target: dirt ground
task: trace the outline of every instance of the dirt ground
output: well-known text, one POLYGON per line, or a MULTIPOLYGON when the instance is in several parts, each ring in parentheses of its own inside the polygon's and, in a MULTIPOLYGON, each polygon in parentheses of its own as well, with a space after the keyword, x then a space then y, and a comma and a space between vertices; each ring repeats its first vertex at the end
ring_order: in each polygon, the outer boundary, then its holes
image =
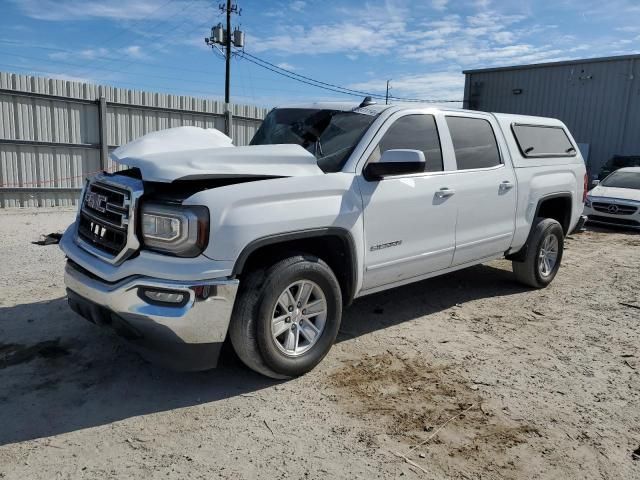
POLYGON ((533 292, 514 283, 508 261, 499 261, 360 299, 346 311, 338 343, 320 366, 306 377, 286 382, 269 381, 244 368, 229 351, 218 370, 180 375, 144 362, 117 338, 74 315, 67 306, 62 279, 64 256, 57 247, 31 245, 42 234, 61 230, 74 219, 72 210, 2 211, 0 215, 0 479, 104 478, 313 478, 610 479, 640 479, 640 296, 640 235, 627 232, 590 231, 569 237, 561 270, 550 288, 533 292))

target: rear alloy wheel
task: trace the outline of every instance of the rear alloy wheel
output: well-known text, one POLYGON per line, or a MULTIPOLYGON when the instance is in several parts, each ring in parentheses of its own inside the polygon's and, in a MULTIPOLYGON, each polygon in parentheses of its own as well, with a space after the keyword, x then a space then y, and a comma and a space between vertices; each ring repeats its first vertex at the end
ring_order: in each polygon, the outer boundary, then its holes
POLYGON ((521 283, 536 288, 546 287, 554 278, 560 266, 563 253, 564 232, 561 225, 556 220, 547 218, 536 218, 526 245, 526 254, 523 261, 513 261, 512 266, 516 279, 521 283))
POLYGON ((340 285, 332 270, 324 261, 312 255, 296 255, 278 262, 265 270, 257 270, 250 273, 241 281, 241 291, 235 303, 235 308, 229 331, 231 341, 238 356, 250 368, 272 378, 289 378, 301 375, 313 369, 326 355, 335 341, 341 323, 342 301, 340 285))
POLYGON ((540 248, 538 266, 540 276, 544 278, 550 276, 554 271, 558 259, 559 245, 558 239, 553 233, 549 233, 544 239, 540 248))

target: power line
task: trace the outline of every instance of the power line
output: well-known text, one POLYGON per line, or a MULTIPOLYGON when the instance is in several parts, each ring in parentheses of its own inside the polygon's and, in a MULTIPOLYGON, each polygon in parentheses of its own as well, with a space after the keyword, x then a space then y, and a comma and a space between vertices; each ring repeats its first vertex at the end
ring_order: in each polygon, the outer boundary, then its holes
MULTIPOLYGON (((133 72, 129 70, 125 70, 102 67, 96 67, 96 71, 101 71, 115 73, 125 73, 130 76, 138 77, 142 77, 146 79, 173 80, 188 84, 211 85, 211 80, 199 80, 189 77, 180 77, 148 73, 144 72, 133 72)), ((49 59, 41 57, 23 55, 0 51, 0 59, 2 54, 8 55, 22 59, 42 61, 50 62, 54 65, 66 65, 72 67, 84 67, 84 65, 68 62, 49 59)), ((10 68, 22 70, 39 74, 54 75, 53 71, 41 70, 52 67, 41 66, 37 67, 6 63, 0 63, 0 65, 10 68)), ((306 89, 300 90, 296 90, 281 88, 266 87, 261 85, 259 89, 267 91, 290 93, 307 93, 306 89)), ((139 88, 142 88, 148 85, 154 88, 168 88, 170 87, 156 86, 143 83, 136 83, 117 80, 114 80, 115 83, 135 86, 139 88)), ((191 91, 211 96, 211 91, 195 90, 189 90, 191 91)), ((267 77, 252 77, 250 72, 248 72, 249 78, 261 80, 267 79, 267 77)), ((210 72, 194 70, 191 71, 200 73, 210 75, 210 72)), ((171 89, 179 92, 180 88, 170 88, 171 89)), ((183 70, 190 71, 180 67, 181 72, 183 70)), ((255 98, 255 91, 251 95, 255 98)), ((100 80, 94 83, 100 84, 100 80)), ((172 70, 177 69, 172 66, 172 70)), ((152 63, 147 65, 154 66, 152 63)))
MULTIPOLYGON (((143 73, 136 73, 123 69, 119 69, 107 68, 103 66, 96 66, 94 70, 116 73, 125 73, 129 75, 136 76, 152 77, 154 78, 174 80, 190 83, 198 83, 210 85, 210 81, 187 79, 181 77, 143 73)), ((25 55, 15 54, 7 52, 0 52, 2 54, 30 60, 45 60, 57 64, 83 68, 86 66, 70 62, 55 60, 47 60, 43 58, 25 55)), ((74 76, 81 76, 77 72, 74 76)), ((206 73, 205 71, 200 73, 206 73)))
MULTIPOLYGON (((161 85, 157 85, 146 83, 136 83, 117 80, 116 83, 131 86, 138 89, 146 89, 167 90, 177 92, 176 95, 185 95, 185 88, 168 87, 161 85)), ((51 76, 54 72, 48 72, 45 70, 36 70, 19 65, 12 64, 0 63, 0 66, 23 70, 25 70, 30 73, 41 74, 51 76)), ((202 94, 203 96, 214 97, 211 93, 211 91, 199 90, 195 90, 188 88, 189 94, 194 93, 202 94)), ((102 85, 108 87, 119 88, 114 85, 102 85)))
MULTIPOLYGON (((0 44, 4 44, 13 47, 19 47, 36 48, 39 50, 50 50, 56 52, 72 54, 78 53, 72 50, 54 47, 24 45, 18 42, 13 42, 4 40, 0 40, 0 44)), ((64 64, 64 61, 49 57, 37 57, 1 51, 0 54, 4 54, 14 56, 44 61, 60 63, 64 64)), ((158 69, 175 71, 177 66, 162 65, 141 61, 136 59, 136 66, 140 65, 158 69)), ((180 66, 179 69, 182 72, 190 72, 210 75, 211 71, 196 69, 180 66)), ((120 63, 129 61, 124 59, 114 58, 113 60, 120 63)), ((103 67, 95 67, 95 69, 109 71, 111 70, 103 67)), ((84 64, 80 67, 86 68, 86 64, 84 64)), ((108 58, 106 57, 94 57, 97 58, 108 58)), ((113 70, 114 71, 121 72, 118 70, 113 70)))
MULTIPOLYGON (((117 57, 99 56, 94 59, 103 62, 103 65, 107 65, 120 61, 117 57)), ((166 30, 162 33, 162 37, 163 36, 176 30, 184 25, 191 20, 187 19, 179 23, 172 28, 166 30)), ((165 42, 150 49, 151 52, 156 51, 164 47, 168 42, 165 42)), ((193 0, 185 6, 182 11, 188 10, 197 0, 193 0)), ((137 61, 137 58, 124 64, 123 66, 128 66, 137 61)), ((164 23, 168 23, 171 21, 162 21, 153 25, 153 27, 160 25, 164 23)), ((87 68, 89 69, 79 72, 80 75, 88 73, 92 68, 87 68)), ((124 42, 116 47, 117 49, 123 46, 128 42, 124 42)), ((205 22, 196 28, 200 28, 210 22, 205 22)))
MULTIPOLYGON (((172 3, 177 0, 169 0, 164 3, 152 11, 147 14, 147 18, 149 18, 162 9, 166 6, 172 3)), ((118 32, 106 38, 102 43, 106 43, 123 36, 118 32)), ((141 19, 132 23, 131 27, 135 26, 142 25, 146 20, 141 19)), ((154 27, 166 21, 162 21, 153 25, 154 27)))
MULTIPOLYGON (((346 91, 344 91, 314 83, 289 75, 288 74, 267 66, 259 63, 251 58, 240 54, 240 57, 256 65, 271 71, 275 73, 299 82, 312 86, 319 88, 337 93, 361 97, 363 94, 359 93, 353 93, 346 91)), ((374 95, 365 94, 363 95, 368 95, 373 97, 374 95)))
POLYGON ((240 56, 246 60, 268 70, 291 79, 313 86, 338 93, 354 96, 370 96, 377 99, 390 99, 407 102, 426 103, 459 103, 463 100, 437 99, 425 99, 409 98, 373 93, 360 90, 356 90, 317 80, 307 76, 293 72, 262 59, 245 51, 244 50, 240 56))
MULTIPOLYGON (((104 66, 96 66, 94 70, 116 73, 124 73, 136 77, 152 78, 164 80, 175 80, 184 83, 210 85, 210 80, 197 80, 192 78, 146 73, 139 73, 124 69, 130 62, 122 65, 122 68, 108 68, 104 66)), ((244 59, 254 64, 273 72, 304 84, 327 90, 332 92, 354 96, 371 96, 378 99, 385 99, 380 95, 362 91, 354 91, 358 93, 351 93, 343 91, 338 88, 326 88, 315 83, 304 81, 278 71, 274 68, 267 67, 258 63, 249 58, 244 57, 244 59)), ((72 67, 84 68, 86 66, 80 64, 47 58, 0 51, 0 54, 8 55, 14 57, 33 60, 50 62, 57 65, 66 65, 72 67)), ((24 70, 34 70, 23 65, 5 64, 7 66, 24 70)), ((209 75, 209 72, 193 69, 189 69, 180 67, 181 70, 209 75)), ((284 89, 278 89, 261 86, 260 88, 264 90, 287 92, 290 90, 284 89)), ((144 62, 136 62, 142 65, 163 69, 165 67, 144 62)), ((119 83, 131 85, 137 85, 134 83, 121 81, 119 83)), ((198 93, 205 93, 210 95, 210 92, 198 91, 198 93)), ((461 101, 447 100, 447 102, 459 102, 461 101)), ((445 101, 430 100, 436 103, 445 101)), ((259 80, 266 77, 254 77, 259 80)), ((224 58, 220 52, 216 52, 220 56, 224 58)), ((170 68, 175 71, 175 66, 170 68)), ((245 70, 250 74, 250 69, 245 70)), ((390 97, 388 98, 400 98, 402 97, 390 97)), ((56 49, 62 51, 67 51, 62 49, 56 49)), ((75 76, 80 76, 76 72, 75 76)))
POLYGON ((243 50, 242 56, 249 57, 255 60, 287 73, 287 74, 307 80, 316 83, 330 87, 357 94, 357 96, 373 96, 376 94, 372 94, 363 91, 350 89, 333 84, 316 80, 314 79, 297 73, 286 69, 265 60, 259 58, 243 50))

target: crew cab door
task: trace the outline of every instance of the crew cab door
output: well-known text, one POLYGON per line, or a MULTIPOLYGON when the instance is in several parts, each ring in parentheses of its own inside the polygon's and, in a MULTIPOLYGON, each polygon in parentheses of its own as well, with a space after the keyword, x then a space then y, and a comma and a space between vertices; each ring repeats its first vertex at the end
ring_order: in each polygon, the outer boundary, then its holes
POLYGON ((451 182, 458 204, 458 212, 456 228, 456 246, 452 265, 459 265, 492 256, 506 251, 511 245, 515 227, 515 215, 517 196, 516 178, 507 150, 497 125, 489 115, 453 112, 446 112, 445 117, 448 128, 446 141, 451 142, 456 162, 456 172, 451 177, 451 182))
POLYGON ((360 162, 363 170, 367 163, 378 161, 383 152, 392 149, 405 149, 420 150, 425 154, 426 163, 425 172, 388 177, 377 181, 369 181, 361 174, 356 178, 362 194, 364 215, 365 265, 363 289, 367 290, 449 267, 452 262, 455 244, 456 204, 458 199, 440 191, 447 183, 437 123, 444 120, 436 114, 402 112, 389 118, 373 139, 360 162))

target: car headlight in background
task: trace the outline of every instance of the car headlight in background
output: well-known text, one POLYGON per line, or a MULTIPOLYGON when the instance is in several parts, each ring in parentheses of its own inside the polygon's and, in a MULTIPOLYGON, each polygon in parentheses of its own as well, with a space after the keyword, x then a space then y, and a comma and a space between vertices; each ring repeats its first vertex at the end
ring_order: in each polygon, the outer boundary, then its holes
POLYGON ((155 203, 146 203, 142 205, 141 226, 142 240, 146 248, 160 252, 182 257, 193 257, 199 255, 207 245, 209 228, 209 210, 203 206, 189 206, 155 203))
POLYGON ((592 205, 592 200, 590 196, 588 194, 585 198, 585 206, 587 207, 591 207, 592 205))

